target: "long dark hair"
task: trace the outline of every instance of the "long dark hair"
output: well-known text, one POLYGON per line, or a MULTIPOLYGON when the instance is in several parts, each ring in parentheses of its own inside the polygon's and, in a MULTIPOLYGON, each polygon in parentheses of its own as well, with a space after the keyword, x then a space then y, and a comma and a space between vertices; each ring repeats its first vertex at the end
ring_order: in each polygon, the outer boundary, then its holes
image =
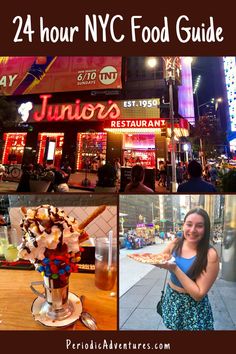
MULTIPOLYGON (((199 275, 204 271, 206 270, 207 264, 207 257, 209 248, 210 238, 210 230, 211 228, 210 223, 210 219, 208 214, 204 209, 198 208, 196 208, 191 210, 185 215, 184 222, 185 222, 188 216, 192 214, 197 214, 203 217, 204 221, 204 226, 205 230, 203 238, 202 238, 198 244, 197 249, 197 253, 196 258, 192 265, 188 271, 187 274, 191 279, 196 280, 199 275)), ((184 241, 184 233, 183 235, 179 240, 173 249, 179 257, 181 254, 184 241)))

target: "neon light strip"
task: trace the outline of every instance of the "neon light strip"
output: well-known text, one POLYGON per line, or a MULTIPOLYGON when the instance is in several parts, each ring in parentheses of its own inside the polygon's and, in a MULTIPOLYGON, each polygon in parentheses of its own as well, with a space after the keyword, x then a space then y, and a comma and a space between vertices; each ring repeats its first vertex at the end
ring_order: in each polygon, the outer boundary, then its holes
POLYGON ((39 134, 40 143, 39 148, 39 152, 37 162, 39 164, 41 159, 41 155, 42 147, 43 140, 40 136, 39 134))
POLYGON ((24 143, 25 145, 25 140, 27 133, 5 133, 6 135, 6 139, 4 149, 2 160, 4 164, 7 164, 8 163, 8 159, 6 157, 7 150, 8 146, 8 142, 9 138, 10 138, 14 137, 13 138, 17 139, 18 136, 23 136, 24 138, 24 143))
POLYGON ((81 152, 80 154, 81 149, 82 137, 82 133, 78 133, 78 137, 77 139, 78 143, 77 158, 76 169, 79 170, 81 162, 81 152))
POLYGON ((224 66, 225 78, 228 102, 229 111, 230 125, 231 132, 235 132, 236 130, 236 64, 235 57, 223 57, 224 66))
MULTIPOLYGON (((38 141, 40 141, 39 146, 39 151, 38 156, 37 163, 40 163, 41 159, 42 161, 41 157, 43 140, 43 137, 53 137, 58 138, 62 137, 64 138, 64 133, 39 133, 38 137, 38 141)), ((63 145, 64 143, 64 139, 63 140, 63 145)))
POLYGON ((159 128, 126 128, 104 128, 104 130, 109 132, 116 133, 149 133, 151 134, 156 133, 160 133, 161 131, 161 129, 159 128))
POLYGON ((64 137, 64 133, 40 133, 40 136, 45 137, 43 136, 50 137, 64 137))
POLYGON ((3 158, 3 162, 4 164, 8 162, 5 162, 6 154, 6 150, 8 145, 9 133, 6 133, 6 140, 4 148, 3 158))
POLYGON ((191 62, 188 57, 181 57, 181 65, 182 68, 181 73, 181 77, 182 85, 179 86, 178 91, 178 100, 179 108, 178 110, 180 115, 188 120, 190 124, 195 125, 194 105, 193 96, 192 77, 191 62))

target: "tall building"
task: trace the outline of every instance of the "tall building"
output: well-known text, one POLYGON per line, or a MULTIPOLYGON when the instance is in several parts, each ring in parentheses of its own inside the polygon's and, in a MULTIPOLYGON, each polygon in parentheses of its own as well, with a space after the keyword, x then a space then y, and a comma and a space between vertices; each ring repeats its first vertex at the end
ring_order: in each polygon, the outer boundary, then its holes
POLYGON ((223 57, 223 64, 225 77, 225 81, 226 93, 228 104, 228 127, 227 132, 230 149, 230 150, 232 154, 236 159, 236 58, 234 57, 223 57))
POLYGON ((125 214, 124 219, 124 227, 125 231, 136 228, 137 223, 141 223, 140 216, 142 216, 142 222, 152 223, 154 215, 153 214, 153 207, 156 203, 158 196, 154 195, 140 195, 120 195, 120 203, 119 205, 120 213, 125 214))
POLYGON ((218 128, 219 129, 221 129, 221 124, 219 115, 217 113, 216 105, 214 101, 210 102, 201 108, 201 114, 202 116, 206 116, 208 119, 209 124, 210 124, 218 128))

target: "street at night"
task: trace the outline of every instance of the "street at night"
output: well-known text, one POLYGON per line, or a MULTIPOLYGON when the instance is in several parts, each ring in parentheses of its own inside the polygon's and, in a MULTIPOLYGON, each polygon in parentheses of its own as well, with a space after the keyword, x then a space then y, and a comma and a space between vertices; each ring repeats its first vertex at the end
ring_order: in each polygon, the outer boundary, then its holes
MULTIPOLYGON (((15 182, 14 192, 65 192, 74 187, 79 191, 125 193, 155 192, 159 193, 180 192, 235 192, 235 168, 236 164, 234 98, 235 57, 73 57, 74 66, 60 72, 59 76, 54 75, 64 65, 69 65, 72 57, 27 57, 28 73, 24 80, 20 68, 22 57, 0 57, 0 67, 2 94, 0 102, 0 166, 1 184, 5 181, 15 182), (42 180, 41 186, 34 187, 35 179, 42 180), (39 78, 31 82, 31 73, 39 78), (105 72, 109 67, 113 67, 112 72, 105 72), (49 79, 54 83, 54 87, 49 85, 49 79), (13 68, 18 73, 13 75, 13 68), (67 85, 63 80, 67 77, 67 85)), ((7 191, 6 184, 0 189, 7 191)))

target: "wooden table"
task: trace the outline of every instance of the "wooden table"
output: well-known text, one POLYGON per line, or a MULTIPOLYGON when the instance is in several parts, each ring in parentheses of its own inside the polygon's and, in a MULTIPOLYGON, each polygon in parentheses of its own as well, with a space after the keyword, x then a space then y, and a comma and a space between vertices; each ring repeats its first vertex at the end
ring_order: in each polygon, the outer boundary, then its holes
MULTIPOLYGON (((31 306, 33 301, 36 297, 34 293, 30 290, 30 284, 34 281, 42 281, 42 277, 37 271, 21 270, 0 270, 0 330, 61 330, 57 328, 46 327, 35 321, 31 313, 31 306)), ((117 296, 116 289, 109 291, 104 291, 95 287, 94 280, 94 274, 82 273, 78 273, 70 275, 70 281, 69 290, 79 296, 83 294, 85 297, 84 308, 96 318, 99 330, 117 330, 117 296), (115 296, 110 296, 115 294, 115 296)), ((80 321, 76 321, 73 325, 62 330, 88 330, 80 321)))

